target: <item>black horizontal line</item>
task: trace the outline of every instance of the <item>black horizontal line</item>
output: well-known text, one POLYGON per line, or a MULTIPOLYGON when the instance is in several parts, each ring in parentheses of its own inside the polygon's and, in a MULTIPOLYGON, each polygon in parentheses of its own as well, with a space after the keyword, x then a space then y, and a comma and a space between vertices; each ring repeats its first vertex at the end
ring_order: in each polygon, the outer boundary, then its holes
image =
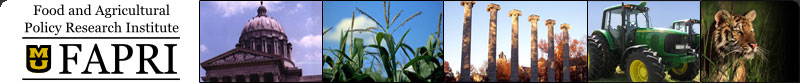
POLYGON ((22 78, 22 80, 180 80, 180 78, 22 78))
POLYGON ((180 39, 180 37, 22 37, 22 39, 180 39))

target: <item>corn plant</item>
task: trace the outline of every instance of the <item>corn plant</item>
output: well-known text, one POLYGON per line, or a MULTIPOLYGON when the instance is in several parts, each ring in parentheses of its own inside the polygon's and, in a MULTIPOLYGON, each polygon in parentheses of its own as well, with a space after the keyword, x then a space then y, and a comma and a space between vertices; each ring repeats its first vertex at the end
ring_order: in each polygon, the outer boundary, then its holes
MULTIPOLYGON (((406 19, 398 25, 394 25, 396 21, 403 11, 398 12, 390 21, 389 13, 390 5, 384 2, 384 17, 383 24, 359 8, 355 8, 359 13, 368 17, 379 26, 377 27, 368 27, 364 29, 353 29, 354 20, 351 20, 351 24, 350 29, 341 33, 340 41, 338 49, 324 49, 331 52, 334 57, 329 56, 329 54, 324 54, 323 63, 328 64, 330 68, 323 69, 323 81, 328 82, 441 82, 444 75, 442 64, 437 60, 443 58, 443 48, 439 47, 443 45, 439 39, 439 31, 436 32, 436 40, 432 34, 425 45, 416 49, 411 48, 408 44, 404 43, 406 36, 411 29, 407 29, 397 42, 392 34, 407 22, 422 13, 421 11, 414 14, 406 19), (365 34, 375 34, 375 44, 364 45, 364 38, 353 38, 354 32, 369 32, 365 34), (404 56, 409 58, 408 62, 401 64, 395 57, 401 49, 404 56), (369 67, 364 67, 365 60, 372 60, 369 67), (382 66, 382 70, 374 67, 377 65, 382 66), (373 49, 378 52, 372 52, 366 48, 373 49), (348 40, 352 43, 348 46, 347 44, 348 40), (384 74, 388 78, 383 78, 384 74), (372 56, 371 59, 366 55, 372 56), (410 55, 414 56, 412 60, 410 55), (349 35, 351 39, 348 39, 349 35)), ((441 18, 443 14, 439 14, 439 30, 441 30, 441 18)), ((322 33, 327 33, 332 28, 329 28, 322 33)), ((354 12, 352 17, 356 16, 354 12)))

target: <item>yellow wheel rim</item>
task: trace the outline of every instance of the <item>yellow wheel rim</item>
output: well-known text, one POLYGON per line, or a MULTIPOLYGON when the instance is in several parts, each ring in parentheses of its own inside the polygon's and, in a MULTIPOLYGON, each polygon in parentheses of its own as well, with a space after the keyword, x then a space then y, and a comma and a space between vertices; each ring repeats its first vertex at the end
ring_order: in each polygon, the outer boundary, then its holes
POLYGON ((647 69, 645 65, 642 61, 638 60, 634 60, 630 65, 629 72, 628 72, 630 77, 633 82, 647 82, 647 73, 648 75, 647 69))
POLYGON ((673 67, 672 70, 675 74, 680 75, 684 74, 687 70, 688 68, 688 63, 684 63, 682 67, 678 68, 673 67))

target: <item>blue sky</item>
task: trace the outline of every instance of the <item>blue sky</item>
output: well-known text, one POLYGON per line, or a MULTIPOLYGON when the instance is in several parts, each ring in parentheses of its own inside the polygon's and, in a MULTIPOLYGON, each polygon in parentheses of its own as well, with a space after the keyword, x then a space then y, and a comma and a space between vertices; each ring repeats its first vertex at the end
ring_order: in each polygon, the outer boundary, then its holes
MULTIPOLYGON (((700 20, 700 10, 699 6, 700 2, 698 1, 647 1, 646 7, 650 8, 649 14, 651 22, 651 27, 660 27, 667 28, 671 25, 673 21, 680 20, 689 19, 691 18, 700 20)), ((622 4, 622 1, 589 1, 589 15, 588 22, 590 27, 588 29, 589 31, 600 29, 602 18, 602 13, 605 8, 622 4)), ((641 1, 624 1, 625 4, 637 4, 641 3, 641 1)), ((699 32, 699 25, 694 25, 695 32, 699 32)), ((592 33, 588 32, 586 33, 592 33)))
MULTIPOLYGON (((322 36, 320 27, 322 27, 320 23, 322 19, 321 13, 322 9, 320 1, 270 1, 263 4, 268 10, 267 15, 273 18, 280 22, 289 40, 293 45, 292 56, 293 60, 297 66, 303 69, 303 75, 318 75, 322 73, 321 66, 321 56, 322 36)), ((261 4, 257 1, 252 1, 246 2, 242 1, 228 2, 218 2, 202 1, 200 4, 200 62, 205 61, 218 55, 234 48, 239 39, 242 29, 249 19, 257 15, 257 9, 261 4)), ((200 76, 205 76, 205 71, 201 66, 200 76)))
MULTIPOLYGON (((586 1, 538 1, 534 2, 530 1, 521 2, 515 1, 499 1, 493 2, 477 1, 472 10, 472 27, 471 56, 470 64, 478 68, 482 67, 483 62, 487 61, 489 28, 489 18, 490 14, 485 10, 490 3, 500 4, 501 8, 497 14, 497 54, 503 51, 505 55, 510 58, 511 46, 511 19, 508 14, 510 10, 515 9, 520 10, 522 14, 519 18, 519 58, 519 64, 522 66, 530 66, 530 43, 531 37, 530 33, 531 23, 527 21, 528 16, 532 14, 537 14, 540 18, 538 22, 538 39, 543 40, 547 38, 547 28, 544 24, 546 19, 552 19, 556 21, 553 32, 556 34, 563 32, 558 28, 561 24, 566 23, 570 24, 571 28, 568 32, 572 39, 579 39, 584 38, 586 31, 587 5, 586 1)), ((445 44, 445 61, 448 61, 453 72, 460 71, 461 45, 462 32, 464 16, 464 7, 460 5, 460 1, 445 1, 445 29, 445 44)), ((540 54, 540 57, 544 57, 544 54, 540 54)), ((544 53, 540 51, 539 53, 544 53)))
MULTIPOLYGON (((356 2, 340 1, 325 1, 323 5, 324 8, 323 13, 324 13, 323 26, 325 28, 333 27, 333 29, 323 36, 323 48, 338 48, 339 42, 340 32, 349 28, 351 19, 355 19, 354 28, 378 27, 377 25, 364 15, 357 12, 356 7, 366 12, 384 25, 383 23, 384 17, 382 1, 360 1, 356 2), (355 18, 352 18, 353 12, 355 12, 355 18)), ((394 38, 399 42, 399 39, 407 29, 412 29, 406 37, 405 42, 413 48, 422 47, 426 42, 428 37, 436 32, 437 30, 439 15, 442 11, 442 7, 443 3, 440 1, 393 1, 391 4, 390 15, 395 15, 402 10, 404 10, 393 26, 396 26, 408 17, 417 12, 422 11, 422 13, 406 23, 405 25, 400 27, 397 31, 393 33, 394 38)), ((374 34, 370 33, 357 33, 356 38, 364 38, 365 44, 375 44, 374 34)), ((406 63, 409 59, 404 56, 399 51, 396 57, 400 63, 406 63)), ((371 48, 369 50, 373 52, 378 52, 371 48)), ((326 55, 331 52, 325 51, 326 55)), ((366 66, 371 66, 370 64, 366 64, 366 66)))

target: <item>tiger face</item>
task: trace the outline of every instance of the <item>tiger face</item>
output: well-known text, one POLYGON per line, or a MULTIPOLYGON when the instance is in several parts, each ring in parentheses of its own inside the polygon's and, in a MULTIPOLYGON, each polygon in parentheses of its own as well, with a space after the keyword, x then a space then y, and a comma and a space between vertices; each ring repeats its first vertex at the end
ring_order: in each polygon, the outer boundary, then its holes
POLYGON ((743 15, 736 14, 732 15, 728 11, 724 10, 719 10, 715 15, 714 27, 713 33, 714 35, 713 40, 715 44, 714 46, 715 50, 721 57, 726 58, 730 58, 731 56, 726 57, 726 55, 734 55, 734 57, 743 57, 746 59, 751 59, 759 49, 757 43, 755 39, 755 35, 754 30, 752 26, 752 22, 756 17, 756 10, 751 10, 743 15))
POLYGON ((717 54, 710 55, 710 57, 714 57, 716 59, 722 59, 715 62, 716 63, 722 63, 719 65, 723 66, 711 77, 716 79, 716 81, 723 82, 731 81, 736 82, 742 82, 746 81, 746 72, 744 62, 748 60, 752 59, 759 50, 755 37, 754 30, 752 26, 752 21, 755 20, 756 14, 756 10, 751 10, 743 15, 736 14, 734 15, 725 10, 719 10, 714 17, 714 23, 710 31, 713 31, 712 44, 713 46, 712 51, 717 54), (727 67, 730 66, 735 65, 734 63, 741 64, 732 70, 727 67), (725 60, 732 60, 736 60, 732 63, 730 63, 725 60), (735 71, 735 74, 727 74, 731 71, 735 71), (728 81, 729 77, 733 77, 734 79, 728 81))

